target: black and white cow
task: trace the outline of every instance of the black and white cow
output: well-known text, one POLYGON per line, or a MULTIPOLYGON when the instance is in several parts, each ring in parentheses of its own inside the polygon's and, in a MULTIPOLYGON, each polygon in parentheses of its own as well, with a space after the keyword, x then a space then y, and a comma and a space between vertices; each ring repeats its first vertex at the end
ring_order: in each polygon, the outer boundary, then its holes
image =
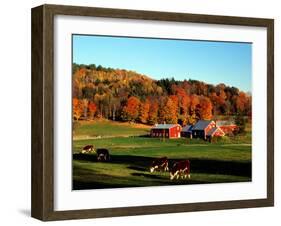
POLYGON ((167 171, 169 170, 168 165, 168 161, 167 157, 160 157, 162 158, 155 159, 152 163, 150 169, 150 171, 151 173, 155 171, 167 171))
POLYGON ((183 161, 176 162, 173 166, 170 171, 170 180, 172 180, 176 177, 177 180, 181 175, 181 178, 186 178, 186 177, 190 178, 190 161, 188 160, 181 160, 183 161))
POLYGON ((110 155, 108 150, 104 148, 101 148, 96 150, 97 157, 97 161, 109 161, 110 159, 110 155))
POLYGON ((93 152, 94 150, 94 149, 93 145, 87 145, 85 146, 84 146, 81 152, 82 154, 89 153, 93 152))

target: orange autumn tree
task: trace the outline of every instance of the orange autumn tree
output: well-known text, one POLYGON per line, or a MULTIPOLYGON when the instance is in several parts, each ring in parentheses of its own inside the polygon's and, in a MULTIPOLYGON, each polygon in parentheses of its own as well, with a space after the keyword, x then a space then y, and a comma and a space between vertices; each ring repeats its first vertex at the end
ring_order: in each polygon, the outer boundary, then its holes
POLYGON ((188 124, 194 125, 197 122, 198 118, 198 114, 197 116, 198 111, 198 107, 200 102, 199 97, 196 95, 191 95, 190 98, 190 113, 188 117, 188 124))
POLYGON ((219 109, 219 105, 220 101, 218 96, 217 96, 216 92, 211 92, 209 95, 209 97, 213 105, 213 113, 215 117, 218 113, 219 109))
POLYGON ((138 109, 140 109, 139 116, 139 121, 143 123, 147 123, 149 115, 150 105, 148 98, 147 100, 146 98, 145 102, 144 102, 140 104, 140 108, 138 109))
POLYGON ((240 92, 236 100, 236 105, 237 109, 240 114, 243 113, 244 113, 244 111, 246 108, 248 101, 247 95, 243 92, 240 92))
POLYGON ((94 116, 96 112, 97 108, 95 104, 96 103, 90 102, 89 101, 88 108, 90 119, 94 119, 94 116))
POLYGON ((134 121, 138 118, 139 114, 140 104, 140 100, 136 97, 132 96, 128 99, 127 104, 123 109, 124 116, 124 118, 130 121, 134 121))
POLYGON ((177 87, 176 90, 176 94, 178 98, 178 118, 182 124, 182 125, 186 125, 188 122, 189 109, 190 103, 190 99, 186 92, 183 88, 179 87, 177 87))
POLYGON ((73 108, 74 113, 72 117, 76 120, 87 120, 94 117, 117 121, 135 121, 141 123, 155 124, 164 122, 163 117, 168 118, 163 113, 168 103, 167 99, 171 98, 173 103, 169 109, 173 109, 178 113, 172 116, 173 120, 169 119, 171 121, 176 121, 183 125, 189 124, 193 124, 200 119, 210 117, 204 113, 208 108, 201 108, 199 99, 203 96, 209 98, 213 107, 212 114, 214 119, 221 115, 233 115, 240 114, 246 117, 251 117, 251 110, 252 106, 251 93, 242 92, 238 88, 221 84, 216 85, 208 84, 203 81, 199 81, 190 79, 181 81, 173 78, 165 78, 157 80, 151 78, 133 71, 122 69, 107 68, 100 65, 91 64, 89 65, 81 65, 73 63, 73 81, 72 85, 73 89, 73 98, 76 98, 73 108), (91 113, 89 105, 91 101, 96 107, 91 113), (137 98, 136 105, 132 102, 128 101, 132 97, 137 98), (84 110, 81 115, 81 101, 84 100, 84 110), (149 99, 149 107, 145 100, 149 99))
POLYGON ((154 101, 154 102, 151 103, 150 106, 148 114, 148 123, 152 125, 153 124, 157 123, 158 121, 158 113, 159 107, 158 103, 154 101))
POLYGON ((175 103, 171 97, 167 97, 166 102, 161 108, 159 112, 159 116, 162 123, 173 124, 177 123, 178 118, 177 117, 177 107, 175 103))
POLYGON ((200 118, 204 120, 208 120, 212 119, 212 111, 213 107, 212 103, 208 97, 201 96, 200 101, 200 106, 199 110, 200 118))
POLYGON ((84 107, 82 101, 81 101, 77 98, 73 98, 73 115, 74 119, 79 120, 82 115, 84 111, 84 107))
POLYGON ((169 98, 168 96, 168 99, 166 103, 166 114, 167 112, 166 118, 166 122, 169 123, 173 124, 177 123, 178 118, 177 111, 178 108, 176 104, 177 104, 175 98, 169 98))
POLYGON ((176 117, 178 117, 179 111, 179 97, 176 95, 171 95, 170 98, 172 100, 174 108, 175 108, 176 113, 176 117))
POLYGON ((86 119, 88 118, 88 103, 89 103, 88 99, 84 98, 82 101, 83 111, 83 118, 86 119))
POLYGON ((180 113, 182 120, 183 125, 186 125, 188 122, 189 111, 190 105, 190 99, 188 95, 184 94, 185 95, 181 96, 180 105, 180 113))

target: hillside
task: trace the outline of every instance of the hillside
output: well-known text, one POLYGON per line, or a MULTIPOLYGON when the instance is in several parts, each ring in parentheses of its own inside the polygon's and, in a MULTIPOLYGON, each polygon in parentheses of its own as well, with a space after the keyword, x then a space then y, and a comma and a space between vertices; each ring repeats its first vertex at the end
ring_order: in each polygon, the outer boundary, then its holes
POLYGON ((167 78, 159 80, 154 80, 145 75, 132 71, 108 68, 94 65, 83 65, 73 64, 73 116, 75 120, 91 120, 97 118, 103 118, 118 121, 134 121, 146 124, 163 123, 163 122, 170 123, 192 124, 199 119, 209 119, 221 115, 251 115, 251 96, 235 87, 230 87, 223 84, 213 85, 204 83, 203 81, 190 80, 178 81, 173 78, 167 78))

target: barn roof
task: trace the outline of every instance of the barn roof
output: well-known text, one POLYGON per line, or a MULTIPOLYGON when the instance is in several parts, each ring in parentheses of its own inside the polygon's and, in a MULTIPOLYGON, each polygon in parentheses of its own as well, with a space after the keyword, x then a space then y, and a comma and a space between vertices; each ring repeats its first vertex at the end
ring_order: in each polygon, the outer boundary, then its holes
POLYGON ((191 132, 193 127, 192 125, 187 125, 182 128, 182 132, 191 132))
POLYGON ((181 126, 178 124, 157 124, 151 129, 168 129, 172 128, 176 126, 181 126))
POLYGON ((209 136, 213 134, 214 132, 215 134, 215 131, 219 128, 216 127, 212 128, 212 129, 208 131, 206 135, 209 136))
POLYGON ((220 130, 224 135, 224 133, 219 127, 216 127, 212 128, 212 129, 208 131, 206 135, 208 136, 212 136, 217 130, 220 130))
POLYGON ((203 130, 213 121, 211 120, 200 120, 194 125, 193 130, 203 130))
POLYGON ((216 125, 219 126, 224 126, 235 125, 234 121, 228 120, 218 120, 217 122, 216 120, 216 125))

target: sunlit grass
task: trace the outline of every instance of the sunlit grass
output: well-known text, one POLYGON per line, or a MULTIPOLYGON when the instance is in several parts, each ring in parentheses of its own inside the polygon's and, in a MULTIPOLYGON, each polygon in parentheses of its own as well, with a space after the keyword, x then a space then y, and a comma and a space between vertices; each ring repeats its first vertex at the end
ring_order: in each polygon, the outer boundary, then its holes
POLYGON ((211 143, 198 139, 189 139, 185 138, 175 139, 164 139, 139 136, 149 133, 149 129, 135 125, 117 123, 105 121, 95 123, 91 122, 85 123, 76 131, 76 135, 90 135, 94 137, 89 138, 77 139, 73 141, 73 184, 75 189, 113 188, 128 187, 192 184, 239 182, 251 181, 251 163, 252 157, 251 134, 248 130, 245 135, 241 135, 234 137, 227 137, 218 141, 217 143, 211 143), (154 159, 163 156, 168 156, 170 166, 175 162, 182 159, 189 159, 191 163, 191 179, 183 179, 170 181, 168 172, 159 172, 149 173, 149 167, 154 159), (89 154, 79 154, 84 146, 91 144, 96 148, 107 148, 111 155, 111 161, 105 163, 97 162, 95 153, 89 154))

